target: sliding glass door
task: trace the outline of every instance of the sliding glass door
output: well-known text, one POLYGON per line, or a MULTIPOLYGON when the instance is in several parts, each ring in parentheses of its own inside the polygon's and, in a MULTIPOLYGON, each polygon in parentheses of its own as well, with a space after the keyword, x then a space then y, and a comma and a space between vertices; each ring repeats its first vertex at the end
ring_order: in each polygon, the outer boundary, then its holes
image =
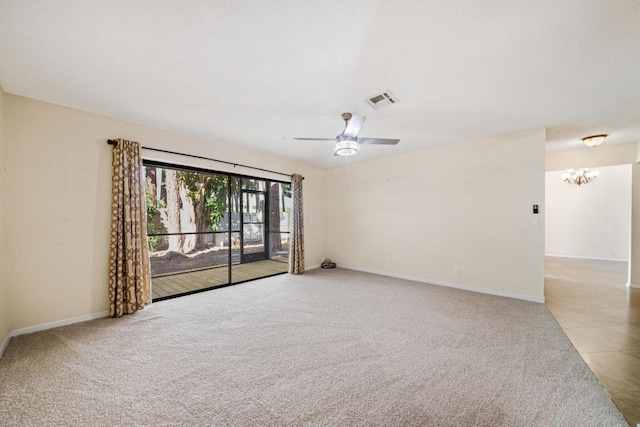
POLYGON ((266 192, 242 189, 242 194, 242 244, 241 261, 244 263, 266 259, 266 251, 265 238, 267 230, 267 225, 265 221, 266 197, 266 192))
POLYGON ((144 161, 145 193, 152 279, 153 300, 158 300, 287 272, 288 238, 282 239, 282 226, 288 224, 287 216, 280 213, 287 208, 285 193, 288 187, 290 201, 290 184, 155 162, 144 161), (279 202, 276 210, 269 206, 277 188, 279 202))

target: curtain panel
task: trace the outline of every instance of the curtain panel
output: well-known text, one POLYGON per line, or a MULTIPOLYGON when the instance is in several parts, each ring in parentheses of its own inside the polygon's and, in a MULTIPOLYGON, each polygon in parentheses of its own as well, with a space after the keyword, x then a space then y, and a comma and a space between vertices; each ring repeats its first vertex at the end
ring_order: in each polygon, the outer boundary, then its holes
POLYGON ((288 272, 292 274, 302 274, 305 270, 304 247, 304 228, 303 205, 303 177, 295 173, 292 178, 293 215, 291 237, 289 261, 288 272))
POLYGON ((150 268, 146 230, 146 213, 142 175, 142 161, 140 146, 137 142, 118 139, 117 144, 113 146, 112 169, 112 203, 109 274, 110 317, 118 317, 138 311, 151 302, 151 291, 150 268))

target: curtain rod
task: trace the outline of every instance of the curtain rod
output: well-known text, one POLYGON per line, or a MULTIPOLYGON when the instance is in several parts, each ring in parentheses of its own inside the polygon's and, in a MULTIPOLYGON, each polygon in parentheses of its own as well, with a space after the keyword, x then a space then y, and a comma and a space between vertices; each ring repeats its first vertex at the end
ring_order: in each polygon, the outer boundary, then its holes
MULTIPOLYGON (((284 173, 261 168, 251 166, 217 159, 194 155, 176 152, 160 149, 152 148, 141 146, 142 149, 159 152, 189 157, 206 160, 232 165, 234 167, 238 166, 251 169, 285 176, 292 177, 293 175, 284 173)), ((107 144, 117 146, 118 141, 109 139, 107 144)))

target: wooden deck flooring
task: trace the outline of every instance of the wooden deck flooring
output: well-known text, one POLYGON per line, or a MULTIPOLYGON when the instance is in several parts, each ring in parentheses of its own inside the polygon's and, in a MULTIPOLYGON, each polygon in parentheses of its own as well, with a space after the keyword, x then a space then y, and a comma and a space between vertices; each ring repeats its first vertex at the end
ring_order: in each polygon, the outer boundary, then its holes
MULTIPOLYGON (((212 287, 228 284, 228 267, 221 267, 198 271, 164 276, 152 278, 152 300, 156 299, 212 287)), ((265 260, 243 264, 237 264, 232 266, 232 283, 236 283, 285 272, 288 270, 288 264, 284 262, 271 260, 265 260)))

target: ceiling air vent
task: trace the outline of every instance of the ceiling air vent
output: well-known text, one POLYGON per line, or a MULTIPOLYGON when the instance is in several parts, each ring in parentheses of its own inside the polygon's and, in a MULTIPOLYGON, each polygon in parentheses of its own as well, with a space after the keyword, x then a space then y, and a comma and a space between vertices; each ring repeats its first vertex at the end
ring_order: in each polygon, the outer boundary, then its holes
POLYGON ((394 96, 388 91, 373 95, 364 100, 364 101, 374 109, 379 109, 387 106, 392 105, 398 102, 398 99, 394 96))

